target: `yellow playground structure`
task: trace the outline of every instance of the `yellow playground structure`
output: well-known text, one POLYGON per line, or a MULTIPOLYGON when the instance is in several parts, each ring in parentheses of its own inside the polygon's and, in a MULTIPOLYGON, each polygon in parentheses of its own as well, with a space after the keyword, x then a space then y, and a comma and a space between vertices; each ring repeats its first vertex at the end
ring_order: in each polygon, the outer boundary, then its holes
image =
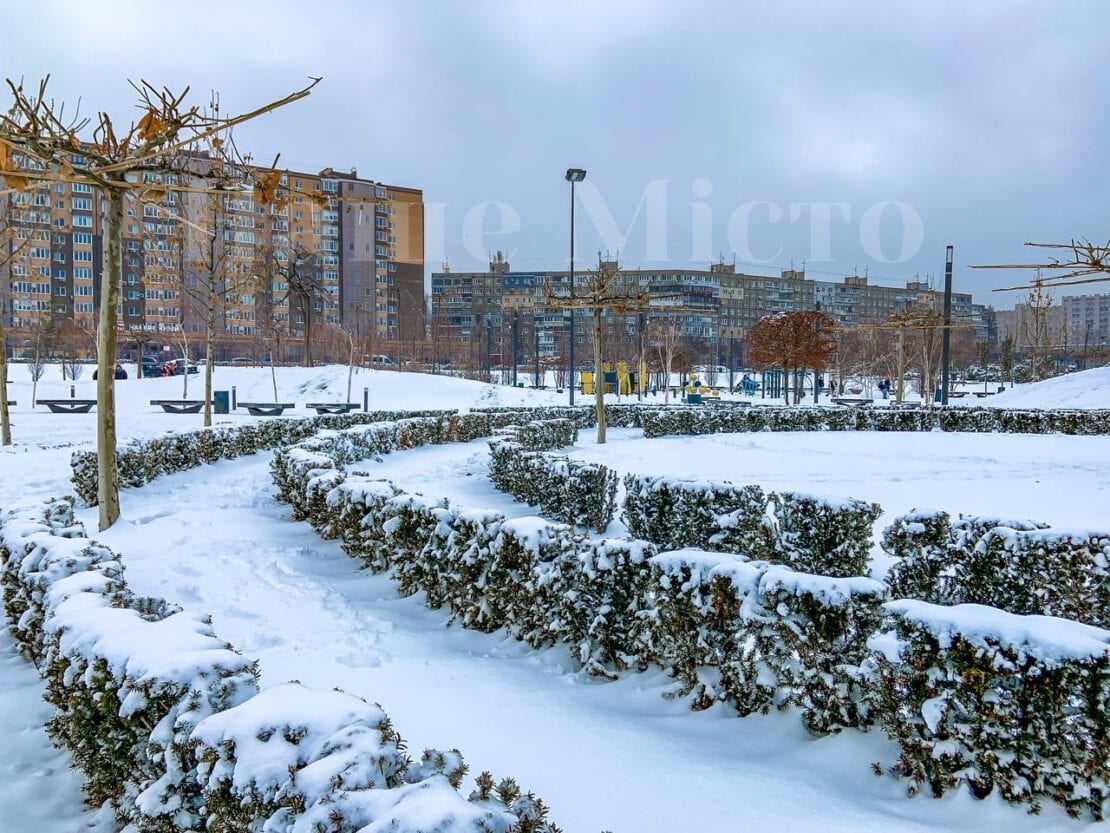
MULTIPOLYGON (((636 392, 636 386, 639 385, 639 390, 642 394, 647 391, 648 374, 645 363, 641 363, 639 373, 629 373, 628 362, 618 362, 614 370, 612 363, 606 362, 603 364, 604 376, 604 393, 617 393, 621 395, 630 395, 636 392)), ((594 372, 583 371, 581 375, 582 391, 584 395, 594 394, 594 372)))

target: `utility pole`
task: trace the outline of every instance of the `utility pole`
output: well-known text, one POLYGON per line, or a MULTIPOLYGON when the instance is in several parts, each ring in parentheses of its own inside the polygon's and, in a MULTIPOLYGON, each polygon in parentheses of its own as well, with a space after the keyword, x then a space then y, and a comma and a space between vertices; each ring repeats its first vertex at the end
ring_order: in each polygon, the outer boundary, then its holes
POLYGON ((511 335, 511 346, 513 362, 512 379, 513 386, 516 387, 518 382, 519 349, 519 313, 516 313, 512 322, 511 335))
POLYGON ((534 315, 534 365, 535 369, 534 382, 534 387, 538 389, 541 387, 540 368, 540 348, 539 325, 539 317, 534 315))
POLYGON ((950 366, 951 309, 952 292, 953 246, 948 245, 946 249, 945 284, 943 306, 942 362, 942 391, 941 402, 942 406, 947 406, 948 402, 950 366))

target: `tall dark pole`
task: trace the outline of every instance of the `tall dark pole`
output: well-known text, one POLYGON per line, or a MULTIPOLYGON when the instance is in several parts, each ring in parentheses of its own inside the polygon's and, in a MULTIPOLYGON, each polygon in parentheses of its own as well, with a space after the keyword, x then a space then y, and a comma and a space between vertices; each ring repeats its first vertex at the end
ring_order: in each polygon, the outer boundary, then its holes
POLYGON ((512 340, 511 346, 513 361, 513 367, 512 374, 513 386, 516 387, 518 382, 519 346, 519 313, 514 316, 512 324, 511 336, 512 340))
MULTIPOLYGON (((570 372, 569 399, 569 405, 574 407, 575 389, 575 309, 571 305, 569 323, 570 332, 569 357, 570 372)), ((570 281, 569 294, 572 300, 574 297, 574 256, 575 238, 574 229, 575 207, 575 182, 572 178, 571 182, 570 243, 570 281)))
POLYGON ((539 326, 539 318, 534 315, 534 364, 535 368, 534 385, 537 389, 541 387, 540 368, 540 349, 539 326))
POLYGON ((953 259, 953 245, 948 245, 946 251, 945 281, 943 317, 942 354, 942 392, 941 403, 945 407, 948 403, 950 360, 951 310, 953 259))
POLYGON ((492 319, 490 315, 486 315, 486 363, 488 380, 492 383, 492 360, 491 356, 492 338, 492 319))

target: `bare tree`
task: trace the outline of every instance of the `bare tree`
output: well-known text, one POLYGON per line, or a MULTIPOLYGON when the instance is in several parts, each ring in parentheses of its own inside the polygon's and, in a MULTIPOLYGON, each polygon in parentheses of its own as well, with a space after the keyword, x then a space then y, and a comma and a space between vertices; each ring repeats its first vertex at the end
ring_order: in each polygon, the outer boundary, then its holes
POLYGON ((47 94, 48 78, 27 92, 21 83, 7 81, 13 103, 6 112, 0 112, 0 171, 9 186, 21 191, 33 180, 80 182, 92 186, 102 195, 104 204, 104 249, 98 329, 97 432, 99 526, 101 531, 113 525, 120 515, 116 443, 115 368, 117 340, 117 309, 122 262, 122 238, 125 196, 167 190, 148 182, 144 174, 180 171, 182 155, 188 148, 250 120, 308 95, 319 79, 315 79, 309 87, 250 112, 229 118, 183 105, 188 90, 178 94, 143 81, 132 85, 138 95, 141 118, 125 127, 101 111, 93 120, 81 117, 79 110, 68 116, 63 105, 56 105, 47 94), (91 141, 82 141, 79 134, 92 126, 91 141), (16 156, 36 162, 33 171, 16 156))
POLYGON ((978 269, 1034 270, 1035 278, 1030 284, 1000 288, 993 291, 1031 290, 1039 287, 1070 286, 1110 281, 1110 244, 1096 245, 1086 239, 1078 240, 1074 239, 1067 243, 1038 243, 1026 242, 1024 246, 1060 253, 1063 257, 1049 256, 1040 263, 971 266, 978 269), (1042 273, 1047 273, 1049 277, 1042 277, 1042 273))
MULTIPOLYGON (((0 445, 8 446, 12 444, 7 393, 8 370, 7 355, 7 337, 5 329, 5 320, 12 312, 8 293, 11 286, 11 267, 13 262, 32 242, 29 234, 21 238, 17 237, 15 225, 12 219, 12 192, 7 189, 4 177, 0 175, 0 445)), ((5 146, 0 143, 0 155, 4 152, 5 146)), ((5 169, 0 163, 0 174, 5 169)))
POLYGON ((299 244, 287 250, 278 249, 273 252, 274 271, 287 285, 286 299, 301 312, 302 318, 304 348, 303 353, 303 365, 310 368, 313 364, 312 349, 313 340, 314 306, 324 289, 319 267, 319 257, 299 244))
POLYGON ((682 335, 676 318, 671 317, 666 319, 653 322, 650 327, 650 339, 658 354, 660 369, 662 374, 665 404, 669 404, 671 381, 671 376, 677 360, 682 352, 682 335))
POLYGON ((1023 338, 1032 355, 1032 377, 1034 382, 1040 380, 1048 370, 1051 347, 1051 336, 1049 328, 1049 315, 1053 300, 1051 291, 1047 290, 1039 275, 1029 290, 1026 302, 1030 314, 1022 319, 1023 338))

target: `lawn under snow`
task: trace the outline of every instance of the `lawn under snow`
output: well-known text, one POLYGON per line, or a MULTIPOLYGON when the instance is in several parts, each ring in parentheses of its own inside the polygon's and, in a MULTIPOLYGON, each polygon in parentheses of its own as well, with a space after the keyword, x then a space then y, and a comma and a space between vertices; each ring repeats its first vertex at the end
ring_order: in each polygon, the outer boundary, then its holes
MULTIPOLYGON (((870 774, 871 761, 891 761, 896 749, 877 731, 813 740, 793 713, 737 719, 720 707, 698 714, 660 696, 668 681, 657 671, 603 684, 582 678, 560 648, 537 653, 500 633, 489 635, 446 626, 446 612, 425 609, 421 597, 399 598, 387 577, 367 575, 331 541, 323 541, 273 499, 268 452, 171 476, 123 494, 123 521, 100 538, 121 551, 135 592, 161 595, 192 610, 212 613, 218 634, 261 662, 264 687, 294 679, 319 688, 339 687, 382 704, 412 748, 459 746, 475 774, 513 775, 553 806, 553 817, 570 833, 578 831, 885 831, 1081 831, 1095 826, 1068 821, 1054 805, 1035 818, 992 798, 978 803, 962 792, 939 800, 905 798, 903 784, 870 774)), ((600 449, 584 430, 574 454, 628 471, 697 476, 877 500, 890 516, 917 506, 1031 517, 1058 525, 1101 526, 1110 500, 1110 438, 1006 435, 810 433, 643 439, 639 431, 621 429, 600 449)), ((7 635, 0 632, 0 773, 0 832, 73 833, 94 821, 80 806, 79 781, 40 730, 46 713, 33 670, 13 655, 7 635)), ((0 507, 19 497, 67 493, 70 451, 93 446, 95 417, 30 412, 30 384, 18 375, 8 394, 14 399, 14 448, 0 449, 0 507)), ((487 443, 479 442, 404 451, 363 466, 410 489, 515 516, 532 511, 493 489, 486 477, 487 443)), ((364 371, 354 378, 355 400, 369 383, 372 408, 472 407, 477 405, 564 403, 565 396, 416 374, 364 371)), ((199 428, 201 417, 162 415, 147 400, 181 396, 181 379, 128 380, 118 385, 120 438, 199 428)), ((283 401, 344 400, 346 368, 278 369, 283 401)), ((216 389, 237 386, 240 400, 273 398, 267 369, 219 368, 216 389)), ((39 394, 68 396, 68 386, 55 378, 39 394)), ((77 396, 93 396, 92 381, 82 381, 77 396)), ((239 414, 218 419, 231 425, 253 419, 239 414)), ((94 512, 84 512, 91 533, 94 512)))
POLYGON ((1034 408, 1110 408, 1110 366, 1068 374, 1039 382, 1020 385, 996 396, 988 397, 985 401, 993 407, 1034 408))

